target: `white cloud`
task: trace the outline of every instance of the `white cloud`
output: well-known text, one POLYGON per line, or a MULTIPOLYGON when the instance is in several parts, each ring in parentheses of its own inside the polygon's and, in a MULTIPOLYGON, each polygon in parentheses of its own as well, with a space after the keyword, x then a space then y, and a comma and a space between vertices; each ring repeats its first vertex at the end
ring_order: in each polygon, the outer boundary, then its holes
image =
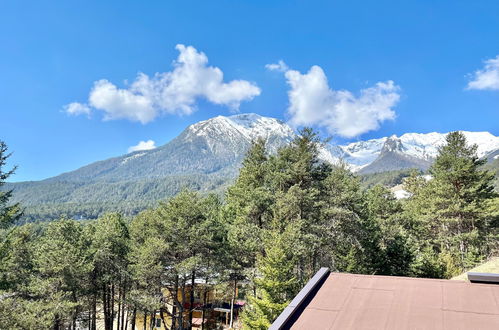
POLYGON ((134 152, 136 151, 151 150, 156 148, 155 143, 155 141, 151 140, 147 140, 149 141, 140 141, 137 145, 129 147, 128 149, 128 153, 134 152))
POLYGON ((68 104, 63 107, 65 112, 70 115, 81 115, 83 114, 89 116, 91 112, 91 109, 86 104, 82 104, 77 102, 73 102, 69 104, 68 104))
POLYGON ((289 69, 283 62, 273 65, 265 66, 272 70, 284 71, 287 82, 290 86, 288 93, 289 101, 288 114, 290 118, 290 122, 293 126, 314 125, 326 128, 330 133, 349 138, 377 129, 383 121, 395 119, 395 113, 392 108, 398 103, 400 96, 398 92, 400 88, 395 85, 393 81, 379 82, 372 87, 361 90, 357 97, 349 91, 343 90, 334 90, 329 87, 327 77, 320 66, 312 66, 308 72, 303 74, 298 71, 289 69))
POLYGON ((285 62, 281 60, 279 60, 278 63, 270 64, 265 65, 265 68, 269 69, 267 70, 283 72, 289 70, 289 68, 285 62))
POLYGON ((151 98, 136 90, 135 85, 141 78, 140 74, 137 79, 129 89, 118 89, 115 85, 104 79, 95 82, 89 96, 89 102, 91 106, 105 112, 104 120, 125 119, 146 123, 152 121, 160 112, 154 107, 151 98))
POLYGON ((238 110, 241 102, 250 100, 259 95, 261 91, 256 84, 243 80, 233 80, 229 82, 223 82, 223 72, 217 67, 208 66, 208 57, 203 53, 198 51, 192 46, 177 45, 176 48, 179 52, 179 56, 173 64, 173 70, 169 72, 157 73, 151 77, 140 72, 134 82, 126 88, 122 89, 105 79, 100 80, 95 82, 89 96, 89 105, 96 109, 104 111, 104 120, 125 119, 147 123, 164 113, 169 114, 189 115, 196 110, 196 103, 198 99, 202 98, 214 104, 227 106, 233 110, 238 110))
POLYGON ((473 76, 473 80, 468 83, 467 89, 484 90, 499 90, 499 55, 495 58, 484 61, 485 66, 482 70, 478 70, 474 72, 473 76))

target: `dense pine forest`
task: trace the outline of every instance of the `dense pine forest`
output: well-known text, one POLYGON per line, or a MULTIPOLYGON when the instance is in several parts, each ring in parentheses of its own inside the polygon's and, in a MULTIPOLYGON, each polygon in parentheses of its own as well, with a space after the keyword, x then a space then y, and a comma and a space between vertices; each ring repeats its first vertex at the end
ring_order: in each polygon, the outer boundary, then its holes
MULTIPOLYGON (((112 329, 114 321, 120 329, 136 325, 138 315, 161 315, 172 320, 169 329, 191 329, 193 310, 181 302, 177 292, 186 290, 186 282, 194 287, 196 278, 224 289, 232 303, 236 300, 234 286, 243 285, 246 303, 241 318, 244 329, 266 329, 313 274, 322 266, 341 272, 439 278, 450 278, 496 254, 499 248, 499 196, 494 189, 495 175, 476 154, 476 146, 470 146, 461 132, 447 134, 447 141, 425 177, 416 171, 380 175, 382 182, 402 183, 411 196, 398 201, 385 186, 352 174, 346 166, 334 166, 320 161, 318 148, 323 142, 312 129, 303 129, 293 141, 274 154, 267 151, 264 139, 255 141, 246 156, 236 180, 223 194, 204 194, 186 189, 158 205, 143 205, 147 208, 132 218, 112 212, 93 220, 80 221, 67 218, 21 224, 22 205, 9 203, 11 191, 0 192, 0 329, 75 329, 80 326, 95 330, 100 318, 108 329, 112 329), (167 286, 170 297, 166 301, 161 291, 167 286)), ((0 151, 0 186, 16 170, 7 168, 8 153, 6 145, 2 143, 0 151)))

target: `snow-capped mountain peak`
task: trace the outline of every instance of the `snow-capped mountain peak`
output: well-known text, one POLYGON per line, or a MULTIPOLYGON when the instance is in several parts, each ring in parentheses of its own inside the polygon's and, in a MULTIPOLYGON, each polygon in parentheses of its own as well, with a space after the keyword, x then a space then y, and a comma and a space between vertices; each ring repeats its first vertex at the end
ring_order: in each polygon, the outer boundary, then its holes
POLYGON ((189 130, 193 133, 199 136, 208 136, 214 133, 214 129, 225 134, 238 134, 250 141, 259 138, 267 138, 270 136, 293 137, 295 136, 294 131, 286 124, 274 118, 260 116, 260 115, 252 113, 248 113, 246 114, 239 114, 226 117, 227 116, 218 116, 195 124, 190 126, 189 130))
MULTIPOLYGON (((394 148, 405 155, 431 162, 438 154, 439 148, 445 144, 445 140, 448 133, 442 133, 433 132, 429 133, 405 133, 398 138, 395 134, 387 139, 387 137, 356 142, 345 145, 339 146, 344 152, 343 157, 346 162, 362 167, 367 165, 374 161, 380 154, 384 148, 394 148), (387 145, 388 140, 394 141, 398 141, 397 143, 391 142, 387 145)), ((499 149, 499 138, 488 132, 474 132, 462 131, 470 145, 475 144, 478 146, 477 153, 479 157, 484 157, 495 150, 499 149)))
POLYGON ((402 153, 405 149, 403 145, 401 140, 395 135, 393 135, 388 138, 385 141, 382 148, 381 152, 395 152, 402 153))
POLYGON ((281 121, 274 118, 260 116, 260 115, 252 113, 240 114, 226 117, 231 123, 237 129, 250 139, 261 138, 261 137, 266 138, 272 135, 276 135, 284 137, 287 136, 295 136, 295 134, 291 127, 281 121))
MULTIPOLYGON (((51 189, 63 187, 56 191, 57 201, 65 203, 72 201, 67 199, 66 189, 80 190, 79 196, 88 196, 89 185, 104 187, 108 187, 112 190, 103 190, 95 194, 95 202, 102 202, 102 196, 117 196, 118 200, 127 200, 131 198, 141 198, 148 190, 156 196, 162 194, 169 197, 178 187, 187 186, 206 191, 216 189, 231 182, 237 174, 246 153, 255 138, 262 137, 266 139, 269 152, 274 154, 279 148, 288 144, 298 134, 283 121, 254 114, 240 114, 226 117, 220 116, 196 123, 186 128, 179 136, 165 144, 152 150, 146 150, 92 163, 70 172, 34 184, 19 184, 16 189, 25 189, 18 198, 25 201, 23 194, 29 194, 32 203, 44 201, 46 197, 36 193, 40 186, 49 184, 51 189), (116 195, 115 183, 129 185, 140 184, 137 195, 129 194, 130 190, 121 195, 116 195), (62 184, 53 185, 54 181, 62 184), (72 185, 65 186, 66 182, 72 185)), ((353 170, 362 173, 371 173, 413 168, 427 169, 438 154, 438 148, 445 143, 446 134, 432 132, 426 134, 412 133, 363 141, 353 142, 345 145, 327 144, 319 149, 319 157, 324 161, 335 164, 340 159, 353 170)), ((499 138, 487 132, 463 132, 469 143, 478 145, 478 155, 494 162, 499 156, 499 138)))
MULTIPOLYGON (((321 159, 331 163, 337 163, 340 158, 354 171, 367 171, 399 168, 415 167, 423 169, 427 168, 438 154, 439 148, 444 145, 447 133, 430 132, 432 133, 407 133, 400 136, 395 135, 363 141, 354 142, 343 145, 327 145, 319 150, 321 159), (376 165, 369 169, 365 168, 376 161, 376 165), (402 157, 395 160, 394 155, 402 157), (386 154, 393 154, 387 158, 386 154)), ((292 140, 297 134, 289 125, 277 119, 263 116, 253 113, 247 113, 228 116, 218 116, 192 125, 185 131, 188 132, 187 140, 193 141, 200 138, 204 140, 209 149, 213 151, 227 149, 227 145, 232 145, 235 153, 240 154, 235 146, 246 145, 258 138, 267 139, 270 152, 275 152, 279 147, 292 140)), ((478 145, 478 157, 484 157, 499 149, 499 138, 487 132, 472 132, 462 131, 469 143, 478 145)))

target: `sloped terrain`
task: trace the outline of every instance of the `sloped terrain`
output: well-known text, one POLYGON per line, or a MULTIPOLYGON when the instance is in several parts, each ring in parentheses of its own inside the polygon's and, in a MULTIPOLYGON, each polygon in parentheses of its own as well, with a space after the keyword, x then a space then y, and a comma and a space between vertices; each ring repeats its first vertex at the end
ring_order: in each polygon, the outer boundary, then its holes
MULTIPOLYGON (((86 206, 88 214, 99 213, 88 210, 89 206, 102 211, 119 209, 136 210, 132 205, 148 204, 172 196, 185 187, 203 192, 223 192, 237 175, 240 164, 252 141, 258 138, 264 138, 271 153, 290 142, 297 135, 293 129, 279 120, 254 114, 240 114, 228 117, 220 116, 191 125, 169 143, 152 150, 139 151, 93 163, 72 171, 42 181, 11 183, 6 184, 5 188, 14 190, 13 200, 20 202, 26 207, 27 214, 37 215, 37 210, 48 208, 47 214, 58 214, 57 210, 70 216, 78 214, 78 205, 86 206)), ((444 144, 446 134, 434 133, 423 134, 407 133, 399 137, 392 136, 340 145, 327 144, 320 151, 321 160, 335 164, 341 159, 347 163, 354 172, 358 172, 370 186, 380 180, 400 176, 399 172, 414 168, 424 171, 430 166, 440 146, 444 144)), ((487 132, 463 132, 470 143, 478 144, 478 154, 488 159, 492 170, 499 164, 499 138, 487 132)))

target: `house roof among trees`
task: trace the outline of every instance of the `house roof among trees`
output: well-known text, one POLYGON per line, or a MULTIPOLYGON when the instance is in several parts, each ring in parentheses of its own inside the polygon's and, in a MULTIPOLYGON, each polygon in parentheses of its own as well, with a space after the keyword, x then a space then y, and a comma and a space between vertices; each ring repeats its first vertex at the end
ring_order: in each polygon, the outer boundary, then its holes
POLYGON ((302 300, 283 313, 274 323, 271 329, 374 329, 499 329, 499 285, 473 283, 461 281, 385 276, 358 275, 339 273, 326 273, 322 280, 305 292, 300 292, 302 300), (287 313, 287 317, 280 317, 287 313))

